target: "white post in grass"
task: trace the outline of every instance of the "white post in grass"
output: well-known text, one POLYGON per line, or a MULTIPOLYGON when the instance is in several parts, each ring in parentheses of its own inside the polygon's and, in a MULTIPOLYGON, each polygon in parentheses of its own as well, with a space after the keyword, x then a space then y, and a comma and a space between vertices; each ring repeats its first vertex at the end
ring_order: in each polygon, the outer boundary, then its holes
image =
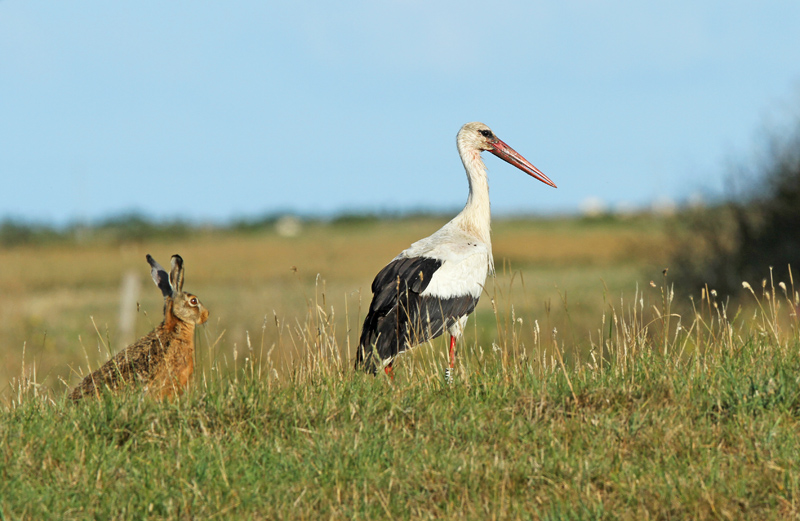
POLYGON ((120 292, 119 323, 117 339, 120 347, 127 346, 135 340, 135 333, 134 329, 136 320, 137 308, 137 302, 139 297, 140 287, 140 275, 134 270, 129 270, 123 277, 120 292))

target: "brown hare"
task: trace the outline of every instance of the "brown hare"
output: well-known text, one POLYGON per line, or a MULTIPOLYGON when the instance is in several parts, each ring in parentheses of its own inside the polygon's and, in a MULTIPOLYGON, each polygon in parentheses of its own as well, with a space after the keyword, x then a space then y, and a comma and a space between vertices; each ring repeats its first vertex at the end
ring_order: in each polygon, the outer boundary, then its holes
POLYGON ((96 396, 105 388, 116 391, 127 385, 133 384, 141 386, 145 393, 158 398, 168 397, 181 393, 188 384, 194 369, 194 327, 207 321, 209 313, 196 296, 182 291, 184 276, 183 260, 178 254, 171 258, 171 270, 169 274, 148 254, 146 258, 151 268, 151 275, 156 284, 160 288, 165 299, 163 322, 151 332, 120 352, 96 371, 84 378, 68 397, 75 402, 87 396, 96 396))

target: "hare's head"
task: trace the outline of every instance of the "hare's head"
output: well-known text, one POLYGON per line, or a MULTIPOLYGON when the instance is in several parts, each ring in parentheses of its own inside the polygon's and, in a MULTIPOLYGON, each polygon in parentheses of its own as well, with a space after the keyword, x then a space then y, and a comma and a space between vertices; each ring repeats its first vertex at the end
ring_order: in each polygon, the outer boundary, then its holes
POLYGON ((203 324, 208 318, 209 312, 195 295, 183 292, 184 271, 182 258, 177 254, 172 256, 171 263, 171 270, 169 274, 148 253, 146 257, 151 269, 151 274, 156 285, 160 288, 165 299, 165 315, 171 310, 172 314, 181 321, 192 324, 203 324))

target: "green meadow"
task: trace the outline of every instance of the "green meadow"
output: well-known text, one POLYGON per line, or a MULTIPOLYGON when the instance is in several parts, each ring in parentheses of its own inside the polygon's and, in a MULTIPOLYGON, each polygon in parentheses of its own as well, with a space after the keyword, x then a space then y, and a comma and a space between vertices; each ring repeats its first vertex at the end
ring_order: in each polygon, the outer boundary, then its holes
POLYGON ((351 366, 375 273, 401 250, 446 222, 435 217, 307 223, 296 237, 281 236, 271 227, 233 230, 193 229, 174 238, 115 239, 91 234, 73 240, 14 245, 0 250, 0 347, 5 362, 0 370, 0 519, 170 518, 339 519, 797 519, 800 487, 800 358, 796 292, 792 280, 772 280, 769 273, 737 302, 717 295, 713 288, 686 288, 671 282, 669 223, 662 218, 640 216, 627 219, 501 219, 492 224, 496 276, 490 279, 460 343, 454 383, 445 383, 446 338, 435 339, 397 360, 395 380, 355 373, 351 366), (67 390, 111 355, 161 322, 161 299, 144 259, 147 252, 164 264, 174 252, 184 256, 186 270, 185 289, 199 296, 212 315, 197 331, 196 372, 190 390, 174 401, 157 402, 132 392, 75 405, 66 402, 67 390))

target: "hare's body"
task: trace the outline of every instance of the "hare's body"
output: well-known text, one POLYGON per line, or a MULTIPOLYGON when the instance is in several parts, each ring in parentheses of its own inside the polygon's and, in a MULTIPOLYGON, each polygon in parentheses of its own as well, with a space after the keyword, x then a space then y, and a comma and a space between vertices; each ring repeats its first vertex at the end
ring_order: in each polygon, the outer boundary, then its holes
POLYGON ((158 398, 179 394, 187 386, 194 369, 194 324, 188 324, 175 320, 169 322, 165 321, 155 329, 117 354, 100 368, 85 378, 69 395, 73 401, 88 395, 96 395, 105 388, 115 391, 123 386, 133 384, 142 388, 149 394, 158 398))
POLYGON ((117 354, 100 368, 86 377, 70 394, 70 399, 76 401, 86 396, 96 396, 104 389, 115 391, 132 384, 142 388, 146 393, 157 398, 169 397, 182 392, 189 382, 194 368, 194 337, 195 325, 204 323, 208 317, 208 312, 194 295, 182 292, 182 260, 177 255, 173 257, 173 269, 168 283, 165 278, 166 272, 148 255, 148 260, 153 268, 153 278, 165 294, 164 321, 152 331, 117 354))

